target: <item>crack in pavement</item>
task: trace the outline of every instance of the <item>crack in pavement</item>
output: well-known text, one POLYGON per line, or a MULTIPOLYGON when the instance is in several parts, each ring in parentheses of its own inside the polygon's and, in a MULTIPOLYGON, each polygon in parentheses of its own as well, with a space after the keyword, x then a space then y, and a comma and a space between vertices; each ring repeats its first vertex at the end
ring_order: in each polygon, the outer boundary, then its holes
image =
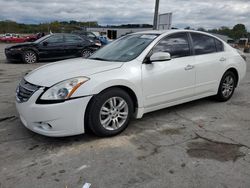
POLYGON ((189 142, 187 145, 187 151, 186 149, 187 154, 191 157, 205 159, 212 159, 217 160, 221 162, 231 161, 235 162, 238 159, 246 156, 246 154, 239 149, 242 147, 244 147, 244 145, 222 142, 204 137, 199 135, 200 134, 196 134, 198 138, 202 139, 204 141, 193 142, 189 142))
MULTIPOLYGON (((193 123, 199 127, 197 128, 199 128, 205 131, 205 132, 209 132, 217 135, 230 140, 234 143, 231 144, 234 144, 241 145, 241 147, 247 147, 245 148, 250 149, 250 146, 248 146, 244 144, 238 142, 232 138, 224 135, 216 131, 208 130, 201 126, 200 125, 200 124, 193 120, 188 118, 183 115, 179 114, 178 112, 174 111, 177 116, 188 121, 193 123)), ((194 131, 193 131, 196 135, 197 137, 197 133, 194 131)), ((208 141, 208 138, 205 139, 208 141)), ((200 136, 199 136, 200 138, 202 137, 200 136)), ((218 140, 217 142, 219 142, 218 140)))
POLYGON ((250 147, 246 145, 239 143, 231 143, 219 141, 204 137, 195 132, 194 132, 197 137, 198 138, 203 139, 203 140, 211 142, 217 144, 232 145, 240 147, 244 147, 248 149, 250 149, 250 147))
POLYGON ((138 157, 139 160, 141 160, 154 155, 158 154, 160 149, 163 147, 172 147, 180 145, 197 139, 201 139, 206 142, 202 143, 198 142, 195 144, 200 145, 201 145, 201 148, 195 147, 197 148, 191 148, 191 154, 197 155, 199 156, 203 152, 207 152, 207 157, 210 154, 211 157, 220 161, 224 161, 231 160, 235 161, 240 157, 246 156, 245 155, 245 154, 241 152, 237 151, 237 148, 246 147, 244 148, 250 149, 250 147, 244 144, 240 143, 236 141, 232 138, 226 136, 215 131, 211 131, 204 128, 204 127, 200 126, 200 124, 180 114, 175 111, 175 114, 179 117, 193 123, 193 124, 198 125, 197 129, 196 130, 192 130, 194 136, 188 139, 184 140, 180 142, 175 142, 175 141, 170 134, 170 139, 171 139, 173 143, 171 144, 158 144, 153 141, 146 136, 145 135, 141 135, 145 141, 153 146, 149 154, 143 155, 138 157), (227 139, 231 141, 233 142, 227 142, 219 141, 215 139, 208 138, 197 133, 198 129, 199 128, 203 130, 227 139), (217 150, 221 147, 225 149, 225 153, 229 154, 227 155, 221 155, 217 150), (206 145, 211 148, 204 148, 205 144, 206 145), (201 153, 198 152, 200 151, 201 153))
POLYGON ((6 117, 0 118, 0 122, 1 122, 12 119, 16 118, 16 116, 10 116, 6 117))

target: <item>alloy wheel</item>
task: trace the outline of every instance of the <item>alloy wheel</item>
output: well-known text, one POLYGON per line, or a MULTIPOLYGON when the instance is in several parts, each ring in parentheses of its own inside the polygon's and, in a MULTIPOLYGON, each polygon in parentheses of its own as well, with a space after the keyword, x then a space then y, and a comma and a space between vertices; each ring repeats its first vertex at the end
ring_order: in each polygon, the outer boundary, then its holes
POLYGON ((92 56, 92 52, 89 50, 83 50, 81 55, 82 55, 83 58, 88 58, 91 54, 92 56))
POLYGON ((126 101, 120 97, 113 97, 109 99, 102 105, 99 115, 101 125, 107 130, 109 130, 113 131, 118 129, 123 126, 123 125, 126 121, 128 117, 129 111, 128 105, 126 101))
POLYGON ((234 79, 231 75, 227 75, 224 80, 222 84, 222 95, 226 98, 228 98, 232 93, 234 89, 234 79))
POLYGON ((24 56, 24 59, 26 63, 31 64, 36 62, 37 58, 35 53, 31 52, 26 52, 24 56))

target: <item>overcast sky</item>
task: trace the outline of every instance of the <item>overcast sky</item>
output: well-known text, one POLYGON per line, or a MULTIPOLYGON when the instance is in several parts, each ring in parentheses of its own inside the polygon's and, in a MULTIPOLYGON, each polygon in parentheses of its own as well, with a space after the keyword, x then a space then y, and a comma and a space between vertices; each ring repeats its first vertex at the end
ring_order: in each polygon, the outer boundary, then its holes
MULTIPOLYGON (((98 23, 102 25, 112 24, 145 23, 152 24, 155 0, 39 0, 0 0, 0 20, 11 20, 24 23, 38 23, 58 20, 63 21, 75 20, 80 21, 98 21, 98 23)), ((160 0, 160 13, 173 12, 173 26, 181 28, 188 26, 195 28, 199 27, 203 27, 207 29, 216 28, 222 26, 226 26, 231 27, 238 23, 244 23, 250 31, 250 0, 160 0)))

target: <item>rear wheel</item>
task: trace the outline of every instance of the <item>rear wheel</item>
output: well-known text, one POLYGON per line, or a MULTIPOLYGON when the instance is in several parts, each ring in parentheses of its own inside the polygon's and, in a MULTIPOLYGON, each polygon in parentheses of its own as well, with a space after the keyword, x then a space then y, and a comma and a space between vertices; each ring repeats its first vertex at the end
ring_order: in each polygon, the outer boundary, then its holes
POLYGON ((23 54, 23 61, 28 64, 32 64, 37 62, 37 56, 35 52, 33 51, 28 50, 30 51, 25 51, 23 54))
POLYGON ((115 89, 110 89, 103 92, 99 94, 93 98, 88 109, 88 127, 92 132, 98 136, 112 136, 116 135, 120 133, 127 127, 132 115, 133 111, 133 103, 129 95, 123 90, 118 88, 113 88, 115 89))
POLYGON ((87 58, 94 53, 89 49, 85 49, 81 52, 81 56, 84 58, 87 58))
POLYGON ((233 72, 229 71, 227 71, 223 76, 221 80, 217 95, 216 94, 216 99, 223 102, 229 100, 232 96, 233 94, 237 83, 235 74, 233 72))

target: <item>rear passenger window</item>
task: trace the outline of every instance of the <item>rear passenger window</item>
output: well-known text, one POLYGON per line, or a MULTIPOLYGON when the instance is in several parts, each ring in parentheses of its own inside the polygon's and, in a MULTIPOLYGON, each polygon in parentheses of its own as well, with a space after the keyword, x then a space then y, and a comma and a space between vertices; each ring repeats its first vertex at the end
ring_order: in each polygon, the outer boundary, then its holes
POLYGON ((223 43, 220 41, 216 39, 215 38, 215 42, 217 51, 218 52, 224 51, 223 43))
POLYGON ((212 37, 197 33, 191 33, 192 41, 193 39, 193 44, 195 55, 207 54, 216 52, 217 50, 216 51, 215 39, 212 37))
POLYGON ((73 43, 82 41, 82 38, 78 36, 70 35, 65 35, 65 41, 68 43, 73 43))
POLYGON ((171 57, 171 58, 175 58, 189 56, 190 54, 190 49, 187 34, 185 33, 178 33, 176 34, 175 34, 168 36, 160 41, 153 49, 153 53, 158 52, 166 52, 170 53, 171 57))

